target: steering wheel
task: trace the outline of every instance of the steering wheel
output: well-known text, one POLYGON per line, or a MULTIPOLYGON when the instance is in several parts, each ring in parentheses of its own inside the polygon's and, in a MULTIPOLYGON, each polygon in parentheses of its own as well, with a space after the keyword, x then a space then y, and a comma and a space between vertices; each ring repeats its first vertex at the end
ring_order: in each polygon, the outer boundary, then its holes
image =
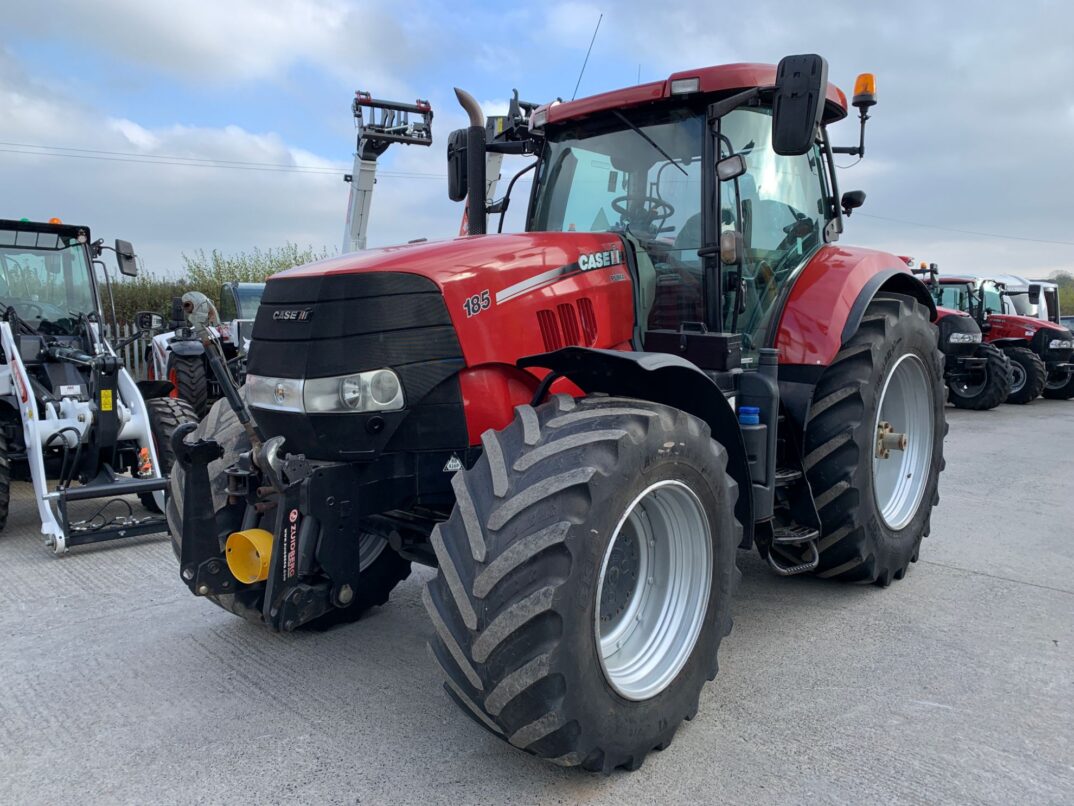
POLYGON ((626 204, 631 203, 635 205, 641 204, 648 205, 645 211, 648 220, 637 222, 647 225, 651 225, 657 222, 663 223, 674 214, 675 208, 669 203, 662 199, 649 195, 633 196, 626 195, 613 198, 610 204, 613 211, 623 218, 630 220, 633 214, 626 204))
POLYGON ((32 318, 44 319, 44 312, 42 307, 34 302, 27 301, 18 303, 23 307, 26 308, 32 318))

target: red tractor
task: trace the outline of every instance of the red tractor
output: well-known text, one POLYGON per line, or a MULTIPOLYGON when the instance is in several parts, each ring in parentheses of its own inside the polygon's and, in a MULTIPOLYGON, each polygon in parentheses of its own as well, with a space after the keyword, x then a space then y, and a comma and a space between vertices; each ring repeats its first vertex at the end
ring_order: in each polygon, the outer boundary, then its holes
MULTIPOLYGON (((1012 372, 1011 363, 1005 352, 993 344, 983 343, 982 331, 975 318, 966 312, 937 305, 937 324, 940 349, 945 355, 944 376, 948 391, 948 400, 958 408, 977 410, 990 410, 1005 402, 1011 392, 1012 372)), ((912 273, 928 278, 929 286, 935 288, 939 270, 937 264, 922 262, 918 268, 911 268, 912 273)), ((914 267, 914 258, 904 258, 908 266, 914 267)))
POLYGON ((966 276, 938 276, 932 283, 937 303, 969 313, 975 317, 984 335, 985 342, 1003 350, 1010 360, 1012 373, 1011 390, 1006 402, 1022 404, 1030 402, 1043 394, 1045 398, 1068 399, 1074 396, 1074 365, 1070 362, 1074 349, 1074 336, 1064 326, 1032 316, 1028 309, 1030 288, 1008 290, 1005 283, 995 279, 966 276))
MULTIPOLYGON (((253 330, 245 395, 252 418, 217 407, 196 429, 174 440, 184 469, 174 475, 168 509, 183 579, 193 593, 274 630, 351 620, 385 599, 415 561, 439 568, 422 594, 432 623, 431 649, 452 700, 488 732, 538 757, 591 770, 635 769, 697 713, 701 688, 716 675, 718 645, 730 629, 737 549, 757 548, 774 571, 888 586, 915 562, 935 504, 945 436, 943 373, 931 294, 893 255, 836 244, 846 216, 865 196, 838 192, 833 154, 861 154, 864 146, 832 147, 828 131, 849 109, 821 57, 805 54, 772 65, 740 64, 679 72, 662 80, 531 111, 516 103, 508 124, 487 129, 476 101, 459 92, 472 124, 449 140, 450 195, 467 198, 468 237, 348 254, 284 272, 269 279, 253 330), (485 235, 489 212, 505 210, 507 199, 487 203, 487 154, 534 154, 526 232, 485 235)), ((855 87, 862 128, 875 98, 871 75, 855 87)))

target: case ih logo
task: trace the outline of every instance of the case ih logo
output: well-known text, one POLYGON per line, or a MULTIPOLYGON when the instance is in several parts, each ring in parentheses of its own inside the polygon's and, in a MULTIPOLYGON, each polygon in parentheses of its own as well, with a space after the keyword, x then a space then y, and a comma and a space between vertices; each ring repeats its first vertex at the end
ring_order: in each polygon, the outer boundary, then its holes
POLYGON ((578 266, 582 271, 586 271, 608 267, 621 264, 623 261, 620 249, 611 249, 600 252, 581 254, 578 259, 578 266))
POLYGON ((280 321, 308 321, 311 317, 312 309, 282 309, 273 312, 272 316, 273 320, 280 321))

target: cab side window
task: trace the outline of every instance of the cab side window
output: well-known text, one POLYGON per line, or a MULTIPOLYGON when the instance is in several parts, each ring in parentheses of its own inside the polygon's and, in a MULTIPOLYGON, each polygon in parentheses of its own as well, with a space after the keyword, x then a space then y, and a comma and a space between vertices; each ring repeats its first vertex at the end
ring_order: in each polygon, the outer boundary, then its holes
POLYGON ((229 322, 237 318, 237 312, 234 300, 234 291, 227 286, 223 286, 220 291, 219 300, 220 303, 218 311, 221 322, 229 322))
MULTIPOLYGON (((740 278, 743 283, 743 297, 736 328, 743 336, 744 348, 758 347, 767 327, 779 290, 799 265, 823 244, 828 205, 821 150, 816 145, 809 153, 799 156, 781 156, 772 151, 770 109, 737 109, 722 120, 720 128, 721 156, 740 154, 746 158, 747 172, 735 181, 721 183, 721 229, 736 228, 742 233, 744 252, 740 278)), ((725 327, 731 329, 734 316, 733 304, 725 312, 725 327)))
POLYGON ((986 281, 982 287, 984 298, 984 303, 986 310, 995 313, 1003 313, 1003 299, 998 287, 995 283, 986 281))

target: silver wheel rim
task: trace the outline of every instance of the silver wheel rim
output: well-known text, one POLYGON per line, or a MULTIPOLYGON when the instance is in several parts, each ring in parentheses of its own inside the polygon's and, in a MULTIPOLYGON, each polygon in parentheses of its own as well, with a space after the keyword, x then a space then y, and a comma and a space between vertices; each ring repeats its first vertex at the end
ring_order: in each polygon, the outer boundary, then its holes
POLYGON ((368 532, 363 532, 359 538, 359 573, 365 571, 379 556, 388 545, 388 541, 384 537, 368 532))
POLYGON ((872 454, 873 488, 875 500, 882 519, 889 529, 898 530, 906 526, 918 510, 930 475, 933 444, 933 389, 922 361, 915 355, 907 353, 899 359, 888 374, 881 392, 877 416, 873 432, 875 441, 883 425, 888 423, 892 432, 905 436, 905 448, 891 451, 886 457, 880 455, 875 442, 872 454))
POLYGON ((651 485, 635 498, 620 520, 605 553, 600 571, 596 597, 595 636, 599 647, 602 670, 611 687, 625 699, 640 701, 655 697, 671 683, 691 655, 703 625, 712 583, 712 546, 708 520, 698 497, 683 482, 668 480, 651 485))
POLYGON ((1027 376, 1024 368, 1018 361, 1011 360, 1011 385, 1010 392, 1015 393, 1022 390, 1026 382, 1027 376))
POLYGON ((1069 383, 1071 375, 1069 371, 1064 372, 1050 373, 1046 382, 1046 389, 1055 390, 1061 389, 1069 383))
POLYGON ((954 384, 955 390, 961 397, 968 398, 974 398, 981 394, 987 386, 987 375, 985 379, 975 384, 968 383, 964 381, 959 381, 954 384))

